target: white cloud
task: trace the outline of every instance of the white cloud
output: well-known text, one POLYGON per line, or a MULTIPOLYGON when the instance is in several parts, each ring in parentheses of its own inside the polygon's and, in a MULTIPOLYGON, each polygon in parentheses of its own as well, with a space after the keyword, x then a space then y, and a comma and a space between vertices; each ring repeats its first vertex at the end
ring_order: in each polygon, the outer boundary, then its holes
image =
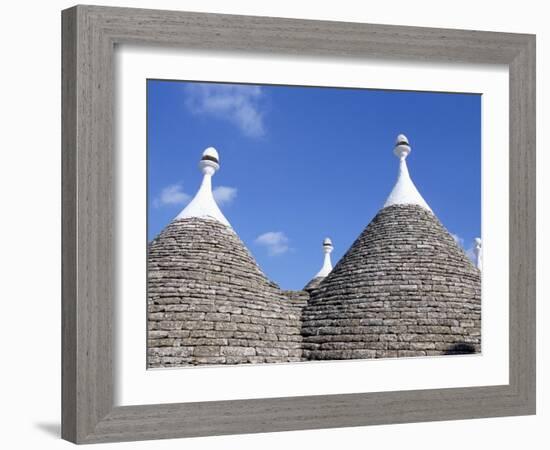
POLYGON ((191 198, 191 196, 183 191, 183 187, 181 183, 176 183, 163 188, 159 196, 155 199, 153 203, 155 207, 159 207, 167 205, 182 205, 188 202, 191 198))
POLYGON ((268 251, 269 255, 273 256, 280 255, 286 253, 289 249, 289 245, 288 247, 289 240, 285 233, 280 231, 275 232, 271 231, 262 234, 256 238, 255 243, 262 246, 266 247, 268 251))
POLYGON ((216 201, 220 206, 224 205, 228 205, 232 203, 235 198, 237 194, 237 189, 233 187, 223 186, 218 186, 213 189, 213 195, 216 201))
POLYGON ((458 245, 463 249, 470 260, 475 263, 476 259, 474 249, 474 244, 472 243, 471 247, 466 248, 465 243, 465 239, 456 234, 452 233, 451 234, 451 235, 458 245))
MULTIPOLYGON (((162 188, 160 195, 153 200, 153 206, 158 207, 169 205, 180 205, 182 206, 186 204, 191 200, 192 196, 185 192, 184 192, 182 183, 176 183, 162 188)), ((212 192, 214 197, 219 206, 231 204, 237 195, 237 188, 225 186, 216 186, 212 192)))
POLYGON ((186 105, 190 111, 196 114, 207 114, 230 122, 237 126, 247 137, 259 137, 265 135, 265 127, 260 103, 263 95, 262 89, 258 86, 208 84, 202 83, 186 85, 186 105))
POLYGON ((453 233, 451 233, 451 235, 457 244, 461 246, 462 248, 464 245, 464 239, 458 235, 453 233))

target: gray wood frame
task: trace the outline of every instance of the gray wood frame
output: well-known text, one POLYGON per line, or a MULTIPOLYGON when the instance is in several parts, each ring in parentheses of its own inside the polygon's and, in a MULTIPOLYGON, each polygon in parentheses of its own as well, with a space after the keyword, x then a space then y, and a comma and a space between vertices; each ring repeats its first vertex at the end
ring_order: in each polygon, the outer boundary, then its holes
POLYGON ((62 438, 78 443, 86 443, 277 431, 531 414, 535 412, 535 39, 533 35, 317 21, 88 6, 76 6, 62 12, 62 200, 63 206, 62 257, 62 438), (374 57, 509 65, 510 83, 510 354, 510 379, 508 385, 461 388, 190 403, 114 407, 112 357, 114 274, 113 252, 114 222, 113 55, 114 45, 125 43, 203 49, 355 58, 374 57))

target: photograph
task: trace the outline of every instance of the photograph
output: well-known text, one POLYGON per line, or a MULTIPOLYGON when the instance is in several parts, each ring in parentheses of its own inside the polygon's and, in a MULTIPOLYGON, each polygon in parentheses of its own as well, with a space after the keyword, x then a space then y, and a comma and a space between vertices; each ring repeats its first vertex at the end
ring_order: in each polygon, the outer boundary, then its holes
POLYGON ((97 445, 99 449, 272 450, 334 450, 340 446, 414 450, 540 449, 548 446, 550 415, 549 361, 550 322, 549 234, 546 167, 550 161, 544 143, 550 107, 550 29, 544 2, 465 1, 452 5, 432 0, 301 2, 234 0, 102 0, 101 5, 34 0, 2 4, 2 157, 3 314, 2 449, 68 450, 72 445, 97 445))
POLYGON ((280 363, 387 358, 434 357, 481 353, 481 281, 482 265, 481 214, 481 95, 474 93, 425 92, 355 88, 222 83, 176 80, 147 79, 147 335, 147 369, 216 365, 280 363))

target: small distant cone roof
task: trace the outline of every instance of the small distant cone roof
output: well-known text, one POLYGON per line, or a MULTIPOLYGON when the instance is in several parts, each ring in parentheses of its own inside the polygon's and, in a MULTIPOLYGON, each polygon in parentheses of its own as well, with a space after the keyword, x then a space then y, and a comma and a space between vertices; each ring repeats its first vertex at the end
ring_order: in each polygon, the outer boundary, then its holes
POLYGON ((324 259, 323 264, 320 270, 313 278, 304 288, 304 290, 309 291, 317 288, 324 278, 328 276, 332 270, 331 254, 333 250, 332 240, 328 237, 324 239, 323 244, 324 259))
POLYGON ((476 267, 480 270, 482 270, 482 242, 481 238, 477 237, 479 238, 475 238, 474 243, 474 250, 476 262, 476 267))
POLYGON ((211 179, 214 174, 220 167, 220 162, 217 150, 212 147, 208 147, 203 153, 199 166, 203 174, 203 180, 195 196, 187 206, 176 216, 175 220, 194 217, 197 218, 208 218, 216 220, 227 226, 231 226, 229 222, 225 217, 218 206, 213 196, 211 179))
POLYGON ((410 177, 406 161, 407 157, 411 151, 408 139, 405 135, 401 134, 397 136, 394 153, 400 160, 398 176, 396 183, 393 189, 385 202, 384 207, 395 205, 418 205, 430 211, 432 211, 421 195, 410 177))

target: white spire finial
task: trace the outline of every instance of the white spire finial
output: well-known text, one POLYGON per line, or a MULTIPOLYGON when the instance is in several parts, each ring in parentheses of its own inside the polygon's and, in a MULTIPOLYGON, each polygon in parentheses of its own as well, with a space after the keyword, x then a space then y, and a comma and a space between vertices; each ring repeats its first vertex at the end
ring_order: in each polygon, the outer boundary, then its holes
POLYGON ((220 168, 218 151, 214 147, 209 147, 203 153, 200 161, 199 166, 203 174, 203 179, 199 189, 195 196, 187 206, 176 216, 176 220, 179 219, 194 217, 205 218, 211 218, 217 220, 225 225, 231 226, 219 208, 213 196, 212 189, 211 179, 214 174, 220 168))
POLYGON ((411 148, 409 144, 408 138, 403 134, 399 134, 396 139, 396 141, 394 149, 394 153, 398 158, 402 159, 406 159, 406 158, 411 151, 411 148))
POLYGON ((399 134, 396 140, 396 144, 393 151, 400 161, 399 170, 397 181, 393 189, 387 199, 383 207, 400 204, 404 205, 409 204, 418 205, 430 211, 431 209, 422 197, 410 177, 406 161, 407 156, 410 154, 411 150, 407 137, 403 134, 399 134))
POLYGON ((203 151, 202 157, 199 163, 199 167, 200 167, 203 174, 208 174, 212 175, 220 168, 219 161, 219 156, 217 150, 213 147, 209 147, 203 151))
POLYGON ((482 241, 480 237, 476 238, 475 237, 474 252, 476 260, 476 266, 480 271, 482 268, 482 241))
POLYGON ((328 237, 324 239, 323 244, 324 260, 323 265, 321 269, 315 276, 315 278, 328 276, 332 270, 331 254, 333 250, 332 240, 328 237))

